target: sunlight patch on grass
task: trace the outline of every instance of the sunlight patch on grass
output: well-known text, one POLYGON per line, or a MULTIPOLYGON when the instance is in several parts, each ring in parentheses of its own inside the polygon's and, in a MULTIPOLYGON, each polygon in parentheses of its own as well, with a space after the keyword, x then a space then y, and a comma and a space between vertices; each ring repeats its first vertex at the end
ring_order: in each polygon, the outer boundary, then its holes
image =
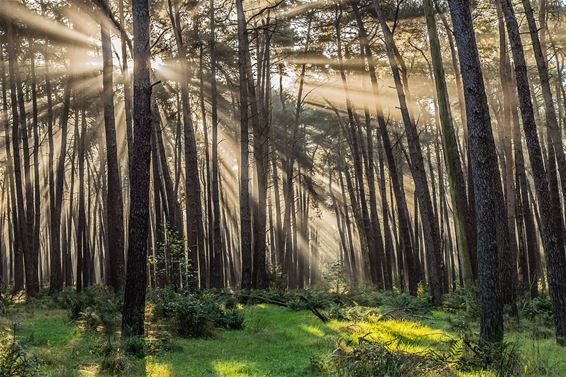
POLYGON ((97 364, 92 364, 88 365, 84 365, 80 367, 79 373, 81 377, 88 377, 99 376, 100 372, 100 366, 97 364))
POLYGON ((252 373, 257 372, 255 365, 252 363, 248 363, 240 361, 233 360, 229 360, 225 361, 217 362, 212 363, 217 376, 226 376, 243 377, 250 376, 252 373))
POLYGON ((147 377, 168 377, 172 376, 171 365, 166 363, 158 362, 155 358, 151 356, 147 356, 145 359, 145 372, 147 377))
POLYGON ((450 339, 449 335, 441 330, 435 329, 414 321, 400 320, 371 320, 348 322, 331 321, 331 326, 338 331, 344 334, 346 338, 356 342, 362 337, 368 340, 391 344, 398 350, 410 353, 419 354, 423 354, 432 348, 437 348, 441 347, 443 343, 450 339))
POLYGON ((318 337, 322 337, 326 335, 325 332, 324 332, 318 327, 307 325, 300 325, 299 327, 308 333, 314 336, 318 337))

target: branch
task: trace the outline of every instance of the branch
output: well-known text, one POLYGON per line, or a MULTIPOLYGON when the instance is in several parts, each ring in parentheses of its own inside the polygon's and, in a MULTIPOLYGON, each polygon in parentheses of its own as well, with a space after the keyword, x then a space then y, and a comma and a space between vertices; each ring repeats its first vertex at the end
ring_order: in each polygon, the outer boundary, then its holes
POLYGON ((247 20, 247 23, 251 22, 253 19, 263 14, 265 11, 274 9, 284 2, 286 0, 280 0, 280 1, 273 5, 263 8, 262 10, 255 14, 247 20))
POLYGON ((117 21, 108 5, 108 3, 104 0, 92 0, 93 3, 101 9, 104 14, 108 17, 121 34, 121 37, 124 38, 132 56, 133 56, 133 50, 132 43, 122 25, 117 21))

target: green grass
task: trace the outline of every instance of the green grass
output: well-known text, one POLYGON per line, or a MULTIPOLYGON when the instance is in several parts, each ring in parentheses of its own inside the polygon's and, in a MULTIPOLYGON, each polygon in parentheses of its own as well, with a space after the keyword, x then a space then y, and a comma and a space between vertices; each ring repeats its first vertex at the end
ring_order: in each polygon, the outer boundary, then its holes
MULTIPOLYGON (((324 324, 311 313, 306 311, 294 311, 271 305, 256 305, 245 309, 245 326, 243 330, 235 331, 220 330, 213 339, 176 339, 176 350, 140 359, 131 359, 128 368, 122 376, 160 376, 321 376, 320 372, 311 366, 311 359, 326 355, 334 349, 339 338, 355 341, 362 336, 372 340, 387 342, 393 341, 399 351, 425 355, 431 349, 439 352, 447 350, 448 340, 457 336, 449 330, 453 315, 440 311, 435 311, 423 317, 401 319, 393 317, 384 318, 370 317, 363 320, 346 322, 334 320, 324 324)), ((42 375, 63 377, 68 376, 109 376, 100 372, 101 356, 96 353, 96 345, 104 341, 101 337, 84 331, 68 320, 66 311, 45 307, 33 308, 21 306, 2 319, 2 326, 7 328, 13 319, 19 322, 17 336, 40 361, 42 375)), ((525 321, 519 325, 507 324, 506 340, 516 342, 524 357, 524 368, 533 375, 566 376, 566 350, 555 345, 553 337, 533 341, 530 335, 533 331, 532 325, 525 321)), ((458 373, 462 376, 490 376, 482 373, 458 373)))
POLYGON ((42 308, 34 308, 28 305, 17 306, 1 323, 6 327, 10 327, 13 322, 17 324, 16 336, 25 345, 41 364, 41 375, 56 376, 73 376, 97 369, 98 357, 93 351, 92 347, 98 339, 91 334, 85 333, 73 323, 68 320, 68 312, 62 309, 42 308))
POLYGON ((211 340, 202 339, 198 340, 179 339, 177 343, 183 348, 183 352, 173 352, 161 357, 146 357, 146 365, 149 375, 161 376, 173 370, 175 375, 180 376, 312 376, 317 375, 310 366, 310 358, 332 347, 332 336, 334 332, 331 327, 324 324, 309 312, 295 312, 279 307, 264 305, 259 305, 247 309, 244 331, 223 331, 215 338, 211 340))

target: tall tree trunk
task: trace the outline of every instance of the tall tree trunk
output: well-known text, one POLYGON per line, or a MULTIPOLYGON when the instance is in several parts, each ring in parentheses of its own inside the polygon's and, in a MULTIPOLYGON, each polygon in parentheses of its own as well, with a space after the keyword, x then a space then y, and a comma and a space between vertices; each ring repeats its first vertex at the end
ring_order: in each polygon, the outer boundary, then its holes
POLYGON ((211 152, 212 166, 210 185, 211 198, 207 199, 212 201, 212 221, 213 219, 212 234, 213 242, 211 268, 211 286, 221 288, 221 281, 222 277, 220 271, 221 264, 217 261, 222 257, 223 249, 221 234, 220 202, 219 197, 219 176, 218 143, 218 99, 216 75, 216 36, 215 32, 216 28, 214 0, 210 0, 210 39, 209 43, 210 57, 211 110, 212 136, 212 148, 211 152))
MULTIPOLYGON (((161 119, 160 111, 156 101, 153 101, 152 108, 152 126, 155 148, 154 150, 156 155, 152 160, 157 164, 159 174, 157 178, 161 186, 161 192, 164 199, 166 212, 166 227, 177 236, 182 235, 182 217, 180 205, 178 201, 169 169, 165 152, 165 147, 163 139, 162 130, 164 124, 161 119)), ((182 255, 175 254, 171 256, 171 263, 170 284, 177 288, 181 287, 180 272, 180 259, 182 255)), ((169 252, 179 252, 168 248, 169 252)), ((167 246, 171 240, 167 238, 167 246)))
MULTIPOLYGON (((387 128, 387 123, 383 115, 383 111, 380 103, 377 99, 379 95, 376 70, 376 63, 369 45, 366 31, 362 23, 357 23, 363 37, 362 41, 365 47, 365 56, 368 62, 369 68, 370 78, 375 99, 375 111, 379 128, 379 132, 385 152, 390 177, 395 195, 398 215, 400 238, 400 247, 398 250, 400 261, 406 260, 408 271, 408 286, 410 294, 417 294, 418 276, 414 253, 410 235, 410 229, 406 199, 402 183, 402 174, 399 174, 387 128)), ((404 274, 400 276, 400 285, 402 290, 404 285, 404 274)), ((402 262, 400 265, 401 272, 404 268, 402 262)))
MULTIPOLYGON (((16 256, 15 273, 23 273, 24 271, 23 263, 24 255, 29 252, 29 245, 30 239, 26 234, 26 214, 24 200, 24 186, 22 180, 20 150, 20 122, 18 110, 18 104, 16 88, 16 55, 16 44, 17 38, 14 34, 14 27, 11 22, 8 22, 7 27, 8 50, 11 104, 13 125, 12 126, 12 143, 13 151, 15 184, 17 211, 17 222, 18 230, 15 235, 20 240, 22 253, 16 256)), ((16 280, 16 288, 23 288, 23 274, 20 279, 16 280)))
MULTIPOLYGON (((374 153, 372 129, 369 111, 365 105, 364 109, 366 124, 367 159, 366 166, 366 172, 369 194, 370 211, 369 212, 372 230, 372 234, 374 235, 376 248, 375 252, 378 259, 377 265, 372 266, 372 270, 377 270, 376 277, 378 287, 392 288, 392 281, 390 275, 389 263, 388 256, 384 249, 383 239, 381 235, 381 231, 377 214, 377 205, 375 181, 374 168, 374 153), (382 283, 380 278, 384 279, 382 283)), ((354 2, 352 5, 357 24, 359 31, 359 37, 362 56, 367 57, 365 51, 369 44, 366 31, 357 6, 354 2)), ((369 60, 368 62, 368 72, 373 69, 369 60)))
POLYGON ((497 12, 499 21, 500 53, 500 65, 499 69, 503 94, 503 112, 501 132, 503 148, 504 162, 504 172, 505 196, 507 207, 507 217, 506 222, 508 227, 509 237, 509 248, 499 255, 500 281, 501 298, 504 304, 511 304, 513 314, 517 314, 516 298, 517 278, 517 247, 515 225, 516 216, 515 207, 514 167, 511 140, 513 125, 512 112, 516 110, 516 106, 512 109, 511 92, 511 69, 508 56, 503 17, 500 5, 497 3, 497 12))
POLYGON ((430 196, 421 148, 418 134, 408 107, 409 106, 406 96, 406 86, 402 82, 395 52, 393 36, 382 14, 380 5, 374 0, 374 7, 379 19, 384 37, 388 56, 397 91, 409 146, 409 152, 411 163, 411 168, 422 216, 421 216, 426 244, 426 252, 429 281, 432 297, 433 305, 441 305, 442 287, 440 277, 442 270, 442 263, 439 257, 440 247, 440 243, 438 227, 434 222, 434 213, 430 196))
MULTIPOLYGON (((31 173, 31 165, 29 147, 28 127, 27 120, 27 113, 24 95, 23 83, 21 77, 21 67, 15 70, 15 76, 19 109, 20 128, 22 143, 22 153, 23 157, 25 196, 25 209, 26 213, 25 222, 25 236, 28 240, 26 249, 24 249, 24 259, 26 283, 26 294, 29 296, 36 296, 39 292, 39 286, 37 266, 38 254, 37 245, 33 244, 34 224, 34 204, 31 173)), ((19 49, 19 38, 17 38, 17 46, 19 49)))
MULTIPOLYGON (((81 114, 81 124, 79 132, 79 120, 77 119, 75 125, 74 140, 74 150, 76 150, 78 161, 78 176, 79 180, 78 193, 78 222, 76 228, 76 258, 77 262, 76 275, 77 280, 76 287, 78 293, 85 287, 88 286, 88 278, 84 271, 88 265, 88 259, 86 231, 88 213, 85 208, 85 175, 89 175, 87 170, 85 174, 85 144, 86 123, 85 106, 83 101, 80 101, 83 108, 80 110, 81 114)), ((112 256, 110 256, 110 266, 112 271, 112 256)), ((113 251, 109 249, 111 254, 113 251)))
MULTIPOLYGON (((128 159, 127 164, 129 173, 132 157, 133 147, 132 114, 132 92, 130 74, 128 66, 128 61, 127 46, 126 42, 127 38, 124 27, 120 28, 122 65, 124 99, 124 106, 126 125, 126 138, 128 154, 128 159)), ((124 0, 119 0, 119 19, 120 25, 125 26, 124 4, 124 0)))
MULTIPOLYGON (((118 158, 114 112, 113 87, 113 70, 111 38, 105 17, 101 23, 101 33, 103 64, 103 93, 102 97, 103 105, 106 148, 107 178, 107 209, 108 248, 110 263, 110 274, 109 285, 117 292, 123 291, 124 283, 124 228, 122 191, 118 158)), ((107 0, 101 0, 107 5, 107 0)))
MULTIPOLYGON (((187 227, 187 234, 189 249, 188 253, 193 269, 193 273, 196 272, 196 261, 198 260, 201 285, 208 280, 208 275, 206 271, 206 261, 204 243, 204 231, 202 221, 202 206, 201 199, 196 141, 191 114, 188 83, 187 53, 186 46, 182 38, 181 31, 182 30, 180 16, 177 3, 171 3, 175 0, 168 0, 169 14, 172 23, 176 41, 178 54, 178 62, 181 68, 181 77, 180 84, 184 129, 185 155, 185 180, 187 227)), ((192 284, 191 289, 196 289, 196 280, 192 284)))
POLYGON ((55 199, 55 206, 53 210, 54 214, 52 215, 55 222, 53 225, 54 238, 53 243, 54 247, 51 254, 50 281, 50 290, 54 293, 60 290, 62 285, 61 272, 61 248, 59 240, 61 228, 61 217, 63 193, 63 189, 65 177, 65 172, 64 167, 67 150, 67 133, 70 104, 71 89, 73 85, 74 79, 69 75, 66 79, 63 97, 63 109, 60 116, 61 144, 59 151, 60 151, 57 163, 56 172, 55 199))
MULTIPOLYGON (((548 133, 553 147, 560 176, 560 184, 562 191, 562 196, 563 206, 556 209, 562 213, 561 209, 566 210, 566 159, 560 126, 558 120, 554 104, 545 52, 544 37, 546 32, 545 9, 545 1, 541 1, 541 10, 540 14, 542 34, 539 41, 539 31, 533 14, 533 10, 529 0, 522 0, 527 20, 541 86, 543 96, 546 120, 546 124, 548 128, 548 133)), ((566 237, 566 229, 562 220, 561 225, 563 234, 562 238, 566 237)), ((560 202, 559 198, 556 204, 560 202)))
MULTIPOLYGON (((69 180, 69 202, 66 216, 63 220, 63 225, 58 228, 62 228, 63 236, 61 244, 61 250, 63 257, 62 261, 63 267, 63 277, 66 287, 71 287, 73 283, 72 248, 73 248, 72 228, 74 223, 76 229, 78 225, 78 220, 76 216, 74 204, 75 190, 75 179, 76 163, 75 165, 78 149, 78 133, 73 134, 73 145, 70 164, 71 168, 69 180)), ((80 262, 82 267, 82 253, 78 253, 78 247, 75 246, 77 266, 77 268, 80 262)), ((75 131, 78 127, 79 117, 78 108, 77 106, 74 113, 75 123, 75 131)), ((79 285, 79 276, 76 276, 77 286, 83 286, 81 281, 79 285)))
POLYGON ((50 280, 50 293, 57 292, 62 286, 63 281, 61 271, 60 246, 59 239, 61 230, 60 227, 60 215, 58 221, 56 217, 57 212, 54 161, 54 152, 53 129, 54 118, 53 109, 53 100, 51 83, 49 71, 49 57, 46 44, 43 54, 45 63, 45 89, 47 100, 47 127, 48 149, 48 163, 49 203, 49 249, 51 265, 50 266, 50 274, 55 277, 55 281, 50 280), (55 253, 59 256, 59 266, 54 265, 58 262, 52 258, 57 259, 55 253))
MULTIPOLYGON (((12 245, 11 262, 11 266, 12 270, 10 275, 14 282, 14 292, 20 291, 24 286, 23 254, 22 245, 22 241, 20 234, 18 207, 15 183, 16 172, 14 168, 15 164, 12 156, 11 143, 15 143, 17 139, 10 140, 10 125, 8 119, 8 108, 7 87, 5 71, 4 57, 1 42, 0 44, 0 69, 2 89, 2 115, 4 123, 5 138, 6 168, 6 174, 8 175, 9 193, 9 200, 11 227, 12 232, 8 228, 10 242, 9 245, 12 245)), ((14 151, 17 149, 14 146, 14 151)))
POLYGON ((151 86, 150 82, 149 5, 147 0, 133 0, 134 68, 134 139, 130 177, 130 182, 132 189, 130 193, 130 206, 127 269, 122 317, 122 337, 139 336, 144 334, 145 297, 147 281, 147 247, 149 220, 149 180, 151 145, 151 86))
POLYGON ((495 190, 501 190, 499 180, 499 174, 488 106, 474 31, 469 0, 450 0, 449 4, 456 42, 458 47, 459 60, 465 94, 469 152, 471 158, 470 163, 473 180, 477 218, 477 245, 478 273, 480 292, 480 343, 482 347, 494 342, 500 342, 503 338, 503 325, 502 310, 498 295, 497 283, 497 262, 498 250, 496 216, 494 212, 496 197, 495 190))
POLYGON ((441 129, 441 136, 444 155, 444 159, 449 180, 450 196, 454 212, 456 234, 462 261, 462 267, 463 279, 466 285, 473 283, 472 265, 469 250, 468 241, 472 236, 468 228, 468 202, 464 177, 454 128, 450 109, 448 93, 442 59, 441 49, 434 14, 432 0, 424 0, 423 4, 425 12, 432 62, 441 129))
MULTIPOLYGON (((271 35, 268 29, 270 20, 268 16, 263 27, 263 33, 256 38, 258 47, 257 84, 252 105, 252 112, 255 120, 254 125, 253 151, 254 153, 257 200, 253 205, 254 210, 253 223, 254 236, 253 241, 253 263, 252 284, 255 289, 267 289, 266 254, 266 210, 267 184, 269 160, 267 151, 268 147, 269 123, 269 98, 271 89, 270 82, 270 48, 271 35), (264 46, 259 46, 261 41, 264 46)), ((254 89, 251 71, 248 78, 250 90, 254 89)))
MULTIPOLYGON (((370 216, 368 212, 365 190, 365 184, 363 178, 362 156, 361 156, 359 135, 356 129, 357 119, 354 115, 353 105, 350 98, 349 89, 345 72, 342 51, 341 22, 342 12, 341 7, 337 7, 335 23, 336 35, 336 41, 338 53, 340 75, 343 89, 344 90, 349 123, 346 128, 349 132, 348 136, 352 157, 354 170, 355 182, 357 190, 351 190, 351 199, 352 205, 356 205, 359 209, 356 213, 360 213, 358 217, 360 225, 359 229, 362 236, 363 252, 369 260, 369 270, 372 283, 379 288, 383 287, 381 272, 378 262, 379 249, 382 245, 378 246, 377 241, 370 222, 370 216)), ((363 267, 368 267, 368 263, 363 263, 363 267)))
MULTIPOLYGON (((540 209, 541 225, 541 232, 547 265, 548 281, 550 288, 550 294, 553 307, 557 344, 566 345, 566 256, 564 252, 564 242, 559 203, 553 202, 543 161, 540 143, 538 137, 527 73, 527 68, 518 24, 510 0, 501 0, 502 9, 504 14, 508 33, 512 49, 519 102, 523 123, 523 128, 525 135, 540 209)), ((552 169, 552 156, 549 160, 549 169, 552 169)), ((549 156, 555 152, 552 150, 548 150, 549 156)), ((548 148, 553 149, 551 143, 548 148)))
MULTIPOLYGON (((33 251, 34 249, 33 260, 34 268, 36 275, 38 272, 38 267, 40 252, 40 248, 41 204, 40 186, 39 163, 39 146, 40 148, 39 135, 38 108, 37 99, 37 85, 35 67, 35 51, 32 46, 32 41, 30 40, 29 42, 31 50, 31 75, 32 81, 31 85, 32 103, 33 142, 33 156, 34 178, 34 202, 33 237, 33 251)), ((40 276, 36 285, 40 286, 40 276)))
POLYGON ((249 111, 248 113, 249 98, 248 75, 250 70, 247 66, 249 51, 249 47, 247 27, 243 5, 243 0, 236 0, 236 7, 238 22, 238 60, 239 64, 240 94, 240 192, 239 196, 240 206, 240 244, 242 259, 242 272, 241 289, 250 289, 252 286, 252 245, 249 184, 249 111))

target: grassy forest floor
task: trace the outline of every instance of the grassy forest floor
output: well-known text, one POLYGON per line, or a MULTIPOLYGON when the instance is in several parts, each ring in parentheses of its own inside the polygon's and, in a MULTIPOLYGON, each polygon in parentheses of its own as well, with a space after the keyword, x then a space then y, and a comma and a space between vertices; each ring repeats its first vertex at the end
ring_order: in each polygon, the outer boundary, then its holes
MULTIPOLYGON (((236 304, 243 321, 239 330, 218 329, 202 338, 173 337, 168 331, 153 352, 145 352, 146 356, 105 356, 105 349, 120 349, 120 341, 115 329, 108 332, 100 328, 104 314, 81 315, 78 320, 72 321, 68 309, 63 309, 46 299, 9 305, 0 317, 5 339, 15 330, 16 338, 25 355, 24 359, 42 376, 250 376, 322 376, 331 375, 354 376, 402 376, 425 375, 466 376, 531 375, 566 376, 566 349, 555 345, 551 326, 542 324, 538 319, 517 321, 508 318, 506 322, 506 341, 498 353, 499 357, 488 367, 482 364, 485 360, 475 355, 476 351, 470 343, 478 329, 477 320, 469 319, 461 312, 450 310, 424 310, 413 303, 369 307, 360 305, 316 310, 329 320, 324 322, 310 310, 290 303, 289 307, 262 303, 236 304)), ((149 330, 148 338, 160 338, 159 329, 167 320, 149 330)), ((148 308, 148 319, 152 317, 152 304, 148 308)))

